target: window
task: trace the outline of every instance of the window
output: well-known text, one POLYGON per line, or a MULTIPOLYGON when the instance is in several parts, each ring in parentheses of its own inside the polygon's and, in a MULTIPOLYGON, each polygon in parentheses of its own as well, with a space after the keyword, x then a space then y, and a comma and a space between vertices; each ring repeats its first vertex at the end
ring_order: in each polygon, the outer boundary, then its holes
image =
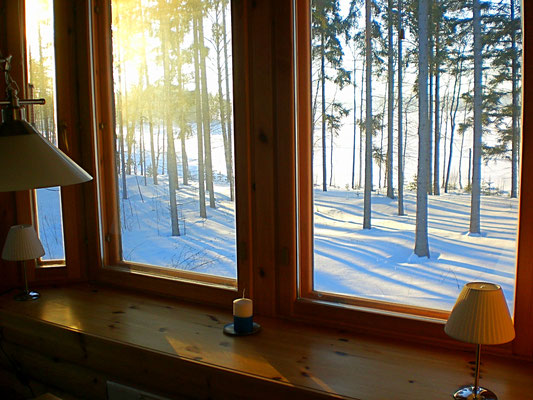
MULTIPOLYGON (((397 176, 393 175, 395 200, 387 199, 383 178, 387 169, 382 167, 382 190, 379 192, 379 157, 372 157, 374 165, 374 192, 372 194, 372 217, 374 221, 369 230, 363 230, 363 207, 356 203, 363 203, 364 193, 362 189, 357 198, 358 189, 352 189, 352 170, 354 169, 354 186, 358 184, 360 121, 366 118, 364 106, 366 101, 363 95, 363 116, 361 117, 361 72, 365 59, 356 58, 356 114, 355 168, 354 168, 353 108, 353 58, 349 48, 363 34, 351 36, 352 42, 345 43, 344 37, 339 37, 338 45, 344 49, 345 64, 330 66, 326 58, 323 69, 318 45, 321 42, 321 34, 312 35, 313 13, 317 11, 312 7, 325 4, 310 1, 296 1, 295 31, 297 43, 297 91, 298 120, 297 120, 298 140, 294 145, 299 150, 295 161, 298 165, 298 199, 297 200, 299 238, 296 258, 298 259, 297 288, 290 295, 293 298, 292 306, 284 308, 285 314, 314 321, 335 320, 341 326, 350 326, 358 330, 375 333, 390 331, 391 327, 404 336, 439 338, 435 340, 446 340, 441 324, 434 322, 446 320, 449 309, 457 296, 453 291, 461 289, 462 280, 499 280, 503 285, 509 285, 505 293, 512 313, 514 309, 515 326, 517 327, 517 339, 513 342, 513 352, 530 352, 531 349, 524 337, 531 327, 528 321, 532 317, 525 299, 532 277, 525 246, 531 233, 524 223, 528 207, 523 206, 530 201, 527 193, 528 172, 523 160, 512 159, 513 147, 519 152, 528 147, 528 126, 525 110, 523 121, 518 122, 520 135, 524 132, 521 148, 512 143, 512 136, 502 141, 497 135, 505 130, 512 133, 512 76, 510 55, 519 51, 510 51, 498 61, 506 61, 500 65, 507 72, 496 79, 498 68, 492 57, 500 51, 506 52, 497 46, 512 47, 511 26, 515 28, 515 45, 520 48, 520 27, 517 19, 524 15, 524 6, 519 10, 514 2, 498 3, 502 8, 500 17, 511 19, 510 5, 514 4, 515 10, 512 18, 516 22, 494 25, 489 33, 501 28, 498 45, 486 44, 492 46, 490 55, 484 59, 484 91, 488 94, 485 107, 491 107, 482 118, 488 132, 484 137, 483 154, 488 165, 482 164, 482 178, 485 176, 486 182, 481 185, 481 236, 469 235, 469 220, 458 229, 452 240, 462 240, 469 246, 477 242, 486 241, 480 252, 491 253, 490 265, 475 264, 476 252, 466 254, 471 259, 455 270, 457 278, 453 277, 452 292, 423 294, 417 299, 410 298, 417 293, 426 275, 424 260, 419 260, 417 264, 411 254, 414 252, 414 232, 406 232, 397 244, 389 240, 382 243, 384 233, 392 232, 393 236, 398 236, 398 228, 389 219, 397 220, 397 176), (395 279, 402 285, 406 284, 399 279, 409 265, 419 280, 413 280, 403 293, 378 292, 367 296, 368 287, 375 284, 375 289, 382 278, 395 279), (319 79, 323 70, 326 80, 325 88, 334 88, 329 94, 326 92, 325 144, 326 162, 323 162, 321 105, 322 87, 319 79), (370 275, 374 281, 363 287, 357 276, 351 282, 343 279, 355 270, 370 275), (353 270, 329 268, 319 262, 336 256, 336 264, 353 270), (381 260, 378 265, 365 269, 361 259, 368 260, 370 255, 381 260), (494 192, 496 173, 508 180, 497 178, 499 188, 505 187, 506 193, 499 197, 494 192), (520 201, 511 198, 512 180, 517 179, 520 201), (344 278, 333 283, 333 289, 327 287, 328 279, 323 278, 335 274, 344 278), (519 162, 522 169, 521 181, 518 181, 518 168, 513 175, 511 172, 513 163, 519 162), (345 141, 334 133, 337 128, 340 136, 343 129, 350 131, 345 141), (495 107, 489 98, 496 92, 500 107, 495 107), (387 263, 395 276, 382 276, 387 263), (405 265, 390 265, 393 259, 404 258, 405 265), (337 188, 330 187, 330 177, 333 187, 336 179, 346 179, 337 188), (491 223, 486 212, 499 214, 491 223), (343 66, 347 73, 341 77, 335 74, 343 66), (449 301, 439 304, 433 302, 440 297, 441 300, 449 296, 449 301), (490 239, 498 234, 502 240, 496 243, 490 239), (503 150, 509 156, 495 160, 503 150), (464 267, 473 269, 474 274, 465 273, 464 267), (343 151, 348 161, 341 165, 336 162, 344 160, 343 151), (333 160, 334 177, 331 179, 331 160, 333 160), (319 194, 313 207, 313 192, 319 194), (326 180, 323 177, 322 165, 326 166, 326 180), (346 232, 346 220, 350 222, 350 232, 346 232), (362 235, 369 239, 361 247, 362 235), (335 200, 329 203, 324 200, 328 196, 335 200), (333 158, 331 155, 331 138, 333 137, 333 158), (340 107, 349 108, 348 116, 340 107), (313 121, 316 121, 313 140, 313 121), (325 181, 327 192, 322 191, 325 181), (343 89, 339 87, 345 78, 343 89), (399 246, 391 252, 390 247, 399 246), (371 248, 377 242, 378 248, 371 248), (460 269, 464 274, 457 274, 460 269)), ((380 77, 373 77, 372 101, 374 113, 385 118, 383 154, 386 156, 387 98, 387 51, 378 51, 375 56, 383 56, 383 62, 372 67, 382 69, 380 77)), ((473 129, 467 114, 466 123, 464 113, 472 105, 473 83, 466 95, 460 96, 458 108, 462 113, 460 123, 456 127, 450 181, 456 168, 458 180, 458 160, 464 129, 473 129)), ((439 184, 441 196, 429 195, 430 251, 436 262, 447 261, 443 250, 438 248, 437 231, 432 230, 431 210, 436 205, 435 201, 447 196, 451 198, 459 194, 445 194, 439 184)), ((441 75, 440 124, 444 124, 447 117, 448 130, 446 148, 449 149, 450 120, 441 110, 451 105, 442 103, 442 97, 451 95, 453 87, 443 92, 446 80, 443 75, 451 73, 449 67, 441 75)), ((381 155, 381 118, 374 122, 374 156, 381 155)), ((416 44, 404 22, 404 50, 416 44)), ((487 24, 490 24, 491 13, 496 11, 491 6, 483 9, 482 15, 487 24)), ((364 1, 352 10, 359 12, 359 18, 365 17, 364 1)), ((338 18, 348 15, 349 8, 341 2, 338 18)), ((402 129, 405 132, 405 115, 417 101, 403 108, 402 129)), ((440 166, 443 162, 444 128, 441 128, 440 166)), ((407 127, 417 126, 418 113, 415 110, 414 120, 407 119, 407 127)), ((387 46, 387 29, 382 30, 385 39, 374 44, 387 46)), ((444 275, 429 289, 443 287, 444 275)), ((524 86, 528 85, 527 77, 521 77, 519 67, 515 76, 522 80, 524 86)), ((409 59, 409 66, 403 68, 414 68, 416 74, 417 60, 409 59)), ((435 79, 430 91, 428 79, 428 93, 433 93, 433 102, 435 101, 435 79)), ((337 17, 331 12, 327 26, 330 27, 337 17)), ((395 102, 394 127, 397 129, 397 100, 395 102)), ((397 161, 397 142, 393 142, 394 160, 397 161)), ((397 75, 394 77, 394 95, 397 98, 397 75)), ((468 180, 468 170, 462 170, 462 180, 468 180)), ((456 247, 458 244, 446 238, 447 246, 456 247)), ((395 36, 398 21, 394 14, 395 25, 392 27, 395 36)), ((450 259, 449 262, 455 266, 462 260, 450 259)), ((524 43, 527 40, 527 22, 524 29, 524 43)), ((441 184, 444 172, 441 169, 438 181, 441 184)), ((519 107, 521 106, 521 96, 516 89, 519 107)), ((469 164, 467 159, 462 161, 462 169, 469 164)), ((330 38, 324 42, 331 45, 335 38, 330 38)), ((411 210, 411 217, 414 221, 417 215, 411 210)), ((402 95, 406 97, 405 81, 402 95)), ((527 109, 527 99, 524 98, 524 108, 527 109)), ((328 56, 341 53, 330 51, 328 56)), ((405 182, 404 195, 409 189, 405 182)), ((467 79, 461 83, 468 88, 467 79)), ((469 137, 467 133, 464 138, 466 144, 469 137)), ((364 157, 362 183, 364 183, 364 157)), ((392 42, 397 51, 397 41, 392 42)), ((454 211, 458 213, 462 210, 458 207, 454 211)), ((515 65, 520 65, 520 56, 515 65)), ((427 290, 427 283, 421 288, 427 290)), ((417 142, 413 150, 417 152, 417 142)))
MULTIPOLYGON (((26 0, 26 37, 28 64, 29 96, 36 98, 42 98, 46 99, 46 104, 41 106, 31 106, 29 112, 29 120, 43 136, 56 146, 58 145, 55 99, 55 62, 54 39, 53 0, 26 0)), ((45 254, 41 260, 56 263, 64 263, 65 255, 61 209, 61 199, 59 186, 35 190, 36 218, 39 236, 45 250, 45 254)))
POLYGON ((301 181, 313 195, 313 233, 312 276, 303 280, 303 291, 319 299, 366 304, 395 309, 396 305, 450 311, 463 285, 471 280, 496 282, 503 286, 509 306, 513 311, 519 199, 521 50, 520 8, 515 2, 487 2, 481 14, 483 42, 479 57, 485 68, 481 77, 484 102, 478 114, 475 104, 474 24, 463 16, 472 14, 472 3, 456 3, 453 8, 436 7, 430 15, 427 39, 418 34, 417 23, 409 9, 398 10, 398 3, 372 11, 373 39, 365 42, 365 9, 346 2, 313 2, 311 6, 311 140, 310 182, 301 181), (420 111, 424 106, 427 120, 423 142, 419 143, 420 111), (426 78, 422 77, 423 48, 427 57, 426 78), (483 113, 483 123, 478 131, 475 116, 483 113), (426 103, 418 102, 418 90, 424 90, 426 103), (477 148, 474 140, 479 130, 482 140, 477 148), (422 78, 428 84, 418 85, 422 78))
POLYGON ((112 0, 111 4, 112 58, 113 62, 114 122, 113 164, 107 164, 102 167, 113 172, 112 180, 116 182, 116 206, 112 210, 118 226, 113 228, 116 234, 112 239, 115 252, 109 259, 109 264, 126 265, 132 270, 183 277, 234 286, 237 275, 235 209, 235 171, 234 158, 231 23, 228 1, 190 3, 174 1, 132 1, 112 0))

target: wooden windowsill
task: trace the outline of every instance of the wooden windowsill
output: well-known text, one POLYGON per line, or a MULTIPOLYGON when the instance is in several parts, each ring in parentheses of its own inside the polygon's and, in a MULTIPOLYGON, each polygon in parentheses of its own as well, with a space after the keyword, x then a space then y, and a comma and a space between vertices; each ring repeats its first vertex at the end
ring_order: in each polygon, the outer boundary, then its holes
MULTIPOLYGON (((445 399, 460 386, 471 383, 474 351, 461 352, 356 335, 332 329, 328 330, 267 318, 256 318, 263 328, 258 334, 245 337, 224 336, 222 328, 233 319, 229 313, 211 308, 137 294, 128 291, 84 285, 40 289, 41 299, 29 302, 15 302, 10 293, 0 297, 0 324, 2 328, 2 342, 49 358, 63 365, 75 365, 99 376, 93 380, 95 394, 100 393, 105 380, 113 379, 174 398, 179 395, 197 398, 352 398, 364 400, 445 399)), ((491 389, 502 399, 526 398, 533 373, 533 363, 482 354, 481 384, 491 389)))

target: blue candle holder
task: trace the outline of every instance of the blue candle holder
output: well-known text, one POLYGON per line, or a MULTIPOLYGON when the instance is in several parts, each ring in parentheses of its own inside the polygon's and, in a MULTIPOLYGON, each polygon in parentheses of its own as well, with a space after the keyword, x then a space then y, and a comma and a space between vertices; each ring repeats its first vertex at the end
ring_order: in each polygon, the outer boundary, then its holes
POLYGON ((237 334, 248 334, 252 332, 253 330, 253 316, 247 317, 240 317, 234 316, 234 329, 237 334))
POLYGON ((253 322, 253 317, 246 317, 246 318, 234 316, 234 322, 225 325, 223 331, 225 334, 233 336, 245 336, 254 334, 260 331, 261 327, 257 322, 253 322))

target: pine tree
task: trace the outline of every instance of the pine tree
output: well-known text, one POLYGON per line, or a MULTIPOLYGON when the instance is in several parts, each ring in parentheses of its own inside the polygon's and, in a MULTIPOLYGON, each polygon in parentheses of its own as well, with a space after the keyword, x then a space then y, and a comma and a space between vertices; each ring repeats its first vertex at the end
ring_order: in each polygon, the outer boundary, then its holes
POLYGON ((428 184, 427 177, 428 179, 427 169, 429 154, 429 138, 430 134, 428 112, 428 26, 429 0, 419 0, 418 4, 419 8, 418 13, 419 51, 418 79, 419 85, 419 121, 418 136, 419 134, 418 149, 417 192, 416 225, 415 245, 414 252, 418 257, 430 257, 428 238, 428 225, 427 216, 428 206, 427 202, 428 198, 427 190, 428 184))

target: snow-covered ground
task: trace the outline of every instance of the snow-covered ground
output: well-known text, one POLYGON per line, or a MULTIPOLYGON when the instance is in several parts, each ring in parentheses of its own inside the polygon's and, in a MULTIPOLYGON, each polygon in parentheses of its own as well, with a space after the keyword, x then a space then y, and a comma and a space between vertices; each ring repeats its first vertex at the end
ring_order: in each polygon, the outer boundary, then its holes
POLYGON ((468 236, 470 201, 470 196, 466 194, 446 194, 439 196, 429 196, 428 217, 430 258, 419 258, 413 254, 415 231, 416 207, 416 192, 406 192, 405 197, 406 216, 397 216, 397 201, 376 193, 372 196, 372 230, 362 230, 363 206, 362 193, 342 190, 325 192, 315 191, 315 290, 347 294, 366 298, 446 310, 451 309, 463 285, 471 281, 489 281, 502 285, 507 300, 512 311, 514 288, 518 200, 499 196, 483 196, 481 213, 482 236, 468 236))
MULTIPOLYGON (((483 196, 481 218, 483 232, 481 236, 468 236, 470 200, 469 194, 458 193, 429 196, 429 241, 431 257, 420 259, 413 255, 416 211, 415 207, 416 193, 407 191, 405 195, 406 216, 397 216, 397 202, 375 191, 372 197, 372 230, 362 230, 363 198, 361 191, 335 189, 325 192, 315 189, 315 257, 314 274, 315 290, 352 295, 365 298, 446 310, 451 309, 462 286, 468 281, 489 281, 502 285, 509 307, 513 310, 518 200, 500 196, 483 196)), ((165 176, 160 176, 157 186, 139 176, 127 176, 128 200, 121 200, 122 246, 125 260, 236 278, 236 255, 234 213, 234 203, 230 201, 228 185, 219 181, 215 186, 217 209, 207 207, 208 219, 199 218, 197 185, 181 186, 177 193, 181 236, 171 236, 168 196, 168 183, 165 176)), ((48 253, 57 254, 56 242, 46 238, 43 242, 48 253)), ((47 193, 53 200, 54 192, 48 189, 40 198, 45 202, 47 193)))

